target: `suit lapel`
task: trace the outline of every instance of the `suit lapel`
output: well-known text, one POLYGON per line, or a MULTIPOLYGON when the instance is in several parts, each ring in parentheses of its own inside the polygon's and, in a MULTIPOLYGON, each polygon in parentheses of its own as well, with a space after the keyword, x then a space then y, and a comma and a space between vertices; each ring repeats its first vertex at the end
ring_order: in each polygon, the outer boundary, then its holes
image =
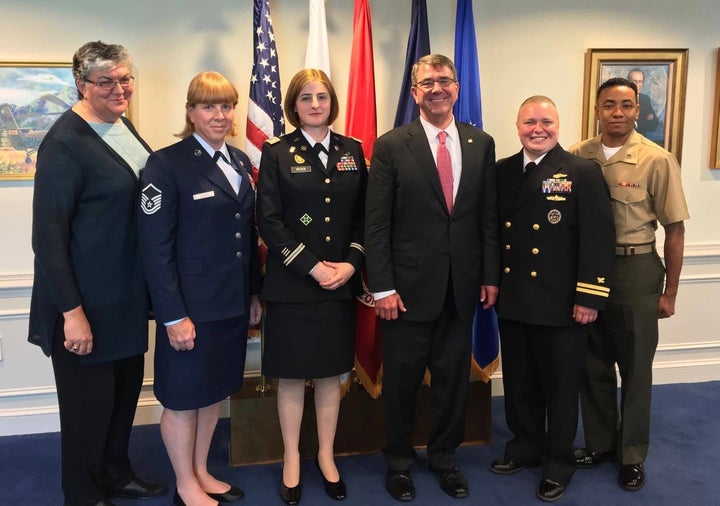
POLYGON ((236 200, 237 195, 223 172, 219 168, 210 156, 194 137, 190 136, 188 140, 189 157, 196 165, 198 173, 212 182, 216 186, 229 196, 236 200))
POLYGON ((246 194, 253 187, 249 173, 250 167, 246 167, 244 162, 234 155, 233 149, 228 148, 232 161, 232 163, 237 170, 241 177, 241 181, 238 194, 236 195, 237 201, 242 201, 246 194))
POLYGON ((425 131, 422 126, 419 119, 417 119, 409 125, 407 130, 408 136, 407 144, 410 151, 416 159, 421 170, 429 180, 432 188, 438 200, 447 213, 447 207, 436 165, 431 150, 425 131))
POLYGON ((294 132, 288 135, 288 143, 291 147, 291 152, 294 158, 294 162, 300 165, 306 165, 308 164, 316 170, 318 170, 324 174, 329 174, 319 157, 303 135, 300 129, 296 129, 294 132), (302 162, 298 161, 298 157, 302 158, 302 162))

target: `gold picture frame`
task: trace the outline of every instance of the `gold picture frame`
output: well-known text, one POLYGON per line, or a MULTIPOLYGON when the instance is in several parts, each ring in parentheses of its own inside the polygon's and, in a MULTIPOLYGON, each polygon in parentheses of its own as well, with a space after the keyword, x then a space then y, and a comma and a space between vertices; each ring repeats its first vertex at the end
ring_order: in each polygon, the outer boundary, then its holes
POLYGON ((37 149, 45 134, 56 119, 77 101, 77 91, 72 74, 72 64, 68 62, 0 62, 0 180, 30 180, 34 178, 37 149))
POLYGON ((710 151, 710 159, 709 164, 710 168, 720 169, 720 48, 717 49, 717 57, 715 83, 715 93, 713 115, 712 133, 710 151))
POLYGON ((600 133, 595 107, 596 103, 596 92, 601 83, 610 78, 617 77, 628 78, 630 71, 638 71, 644 81, 640 93, 646 97, 639 96, 641 111, 636 130, 672 153, 680 162, 682 151, 682 146, 688 59, 688 49, 587 49, 585 61, 585 78, 583 108, 582 139, 592 137, 600 133), (643 111, 644 104, 647 104, 647 111, 643 111))

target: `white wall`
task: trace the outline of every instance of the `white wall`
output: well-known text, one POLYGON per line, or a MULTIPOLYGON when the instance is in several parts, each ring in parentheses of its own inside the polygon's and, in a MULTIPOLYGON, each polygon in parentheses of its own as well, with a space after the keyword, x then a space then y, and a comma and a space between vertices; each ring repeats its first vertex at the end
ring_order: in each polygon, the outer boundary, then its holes
MULTIPOLYGON (((549 2, 474 0, 474 12, 478 44, 485 129, 495 137, 500 158, 520 149, 513 124, 518 104, 531 94, 545 94, 555 99, 562 119, 560 142, 567 147, 581 137, 584 55, 588 48, 690 48, 683 148, 683 180, 692 218, 686 225, 686 256, 676 316, 661 323, 661 341, 654 366, 656 383, 720 379, 720 338, 713 315, 720 297, 720 230, 715 221, 720 213, 720 170, 708 169, 716 54, 720 16, 715 0, 688 0, 680 6, 676 2, 559 0, 549 2)), ((241 133, 233 142, 242 148, 250 68, 252 63, 252 0, 222 0, 155 2, 144 0, 127 0, 119 4, 90 3, 73 0, 0 0, 3 23, 0 39, 2 61, 69 62, 75 50, 88 39, 124 44, 135 56, 137 82, 134 109, 135 125, 154 149, 176 141, 172 134, 182 128, 184 96, 189 80, 199 71, 216 69, 232 79, 242 96, 237 111, 241 133)), ((38 349, 25 343, 32 273, 32 253, 30 247, 30 219, 32 182, 0 182, 0 434, 57 430, 57 409, 50 363, 38 349)), ((371 0, 375 62, 379 134, 392 127, 402 75, 410 20, 410 0, 371 0)), ((284 87, 292 75, 303 66, 308 22, 306 0, 270 0, 284 87)), ((344 112, 352 31, 353 0, 327 0, 326 6, 333 81, 340 97, 341 114, 334 128, 344 131, 344 112)), ((447 0, 427 0, 432 51, 453 55, 455 3, 447 0)), ((158 407, 152 393, 152 355, 148 353, 145 386, 141 395, 138 423, 157 420, 158 407)), ((257 345, 252 345, 248 371, 257 371, 257 345)))

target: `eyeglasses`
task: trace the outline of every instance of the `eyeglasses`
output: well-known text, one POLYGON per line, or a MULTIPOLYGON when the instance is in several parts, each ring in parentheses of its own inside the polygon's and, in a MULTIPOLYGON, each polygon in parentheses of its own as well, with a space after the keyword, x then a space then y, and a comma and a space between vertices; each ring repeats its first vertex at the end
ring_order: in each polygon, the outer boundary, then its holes
POLYGON ((429 79, 421 81, 414 85, 424 91, 431 91, 434 87, 435 83, 439 84, 441 88, 446 88, 457 82, 456 80, 448 77, 443 77, 436 80, 429 79))
POLYGON ((127 76, 117 80, 104 80, 96 82, 88 79, 84 79, 85 82, 92 84, 104 91, 110 91, 114 89, 118 84, 124 89, 126 89, 133 85, 135 77, 131 76, 127 76))

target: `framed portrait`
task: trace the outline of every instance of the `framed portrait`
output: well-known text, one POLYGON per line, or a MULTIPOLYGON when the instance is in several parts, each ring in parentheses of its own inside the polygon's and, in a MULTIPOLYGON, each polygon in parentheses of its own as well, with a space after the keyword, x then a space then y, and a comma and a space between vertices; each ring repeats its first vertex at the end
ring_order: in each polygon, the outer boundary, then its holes
POLYGON ((713 119, 709 166, 712 168, 720 169, 720 47, 717 52, 716 74, 715 81, 715 93, 713 115, 713 119))
POLYGON ((77 92, 72 73, 71 63, 58 63, 0 62, 0 180, 15 180, 34 179, 37 148, 50 127, 60 115, 77 102, 77 92))
POLYGON ((601 83, 611 78, 621 77, 635 82, 639 92, 638 99, 640 111, 636 127, 637 131, 674 154, 679 162, 681 158, 688 59, 688 49, 589 49, 586 54, 585 67, 585 79, 582 134, 583 139, 594 136, 600 133, 595 107, 596 103, 596 92, 601 83))

